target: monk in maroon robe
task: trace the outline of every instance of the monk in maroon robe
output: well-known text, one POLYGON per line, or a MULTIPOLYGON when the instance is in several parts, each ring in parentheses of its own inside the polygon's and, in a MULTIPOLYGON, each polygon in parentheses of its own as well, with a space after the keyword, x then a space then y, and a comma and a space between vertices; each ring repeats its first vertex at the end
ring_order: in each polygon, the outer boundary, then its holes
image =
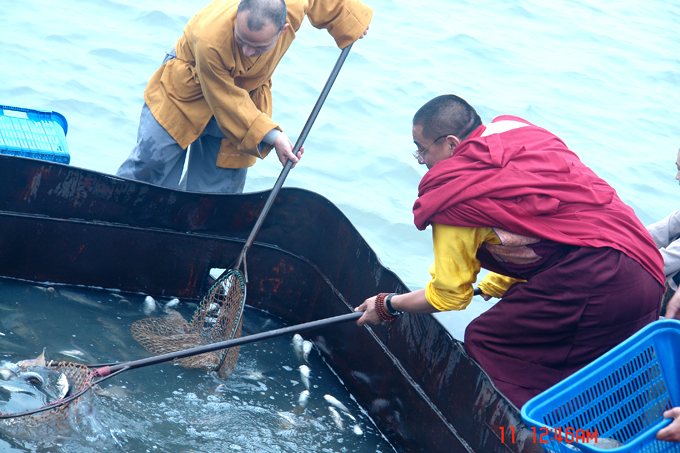
POLYGON ((413 118, 413 137, 418 148, 415 157, 429 169, 419 185, 419 197, 414 206, 415 225, 421 230, 432 224, 436 263, 430 269, 433 278, 424 289, 405 294, 382 294, 369 298, 356 310, 365 312, 358 324, 392 321, 403 311, 422 313, 464 308, 472 298, 472 285, 481 266, 493 272, 485 287, 486 278, 479 286, 487 295, 499 291, 500 301, 469 324, 464 335, 467 354, 477 360, 499 389, 519 408, 528 400, 594 360, 658 317, 664 280, 662 259, 649 234, 630 208, 621 201, 614 189, 581 162, 563 141, 548 131, 517 117, 499 116, 485 127, 472 107, 458 96, 446 95, 435 98, 423 106, 413 118))

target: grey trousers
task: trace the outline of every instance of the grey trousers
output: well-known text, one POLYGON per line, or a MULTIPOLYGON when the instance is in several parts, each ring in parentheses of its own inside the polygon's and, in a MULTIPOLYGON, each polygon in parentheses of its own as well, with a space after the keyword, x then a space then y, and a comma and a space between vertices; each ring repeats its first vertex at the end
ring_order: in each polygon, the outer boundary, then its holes
MULTIPOLYGON (((144 104, 140 118, 136 145, 117 171, 115 175, 167 187, 196 192, 231 193, 242 193, 245 184, 247 169, 229 169, 218 167, 216 163, 219 149, 224 135, 213 116, 199 137, 189 146, 188 150, 183 149, 157 121, 146 104, 144 104), (186 172, 182 178, 187 153, 188 157, 186 172)), ((166 52, 164 63, 175 56, 174 48, 166 52)))

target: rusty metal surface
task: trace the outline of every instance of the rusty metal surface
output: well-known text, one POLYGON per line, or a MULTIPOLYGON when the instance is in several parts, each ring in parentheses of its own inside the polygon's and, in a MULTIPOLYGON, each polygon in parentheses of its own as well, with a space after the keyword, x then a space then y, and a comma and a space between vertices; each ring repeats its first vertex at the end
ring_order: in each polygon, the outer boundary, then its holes
MULTIPOLYGON (((268 193, 225 195, 186 193, 68 166, 0 155, 0 276, 32 281, 80 285, 165 296, 197 298, 207 291, 209 269, 230 267, 236 259, 268 193)), ((312 338, 351 392, 399 452, 541 452, 541 445, 534 444, 516 409, 495 388, 488 377, 432 315, 405 315, 388 327, 358 328, 354 323, 331 326, 311 332, 312 338), (515 442, 501 438, 501 429, 515 431, 515 442)), ((380 264, 377 257, 347 219, 332 203, 314 192, 286 188, 281 191, 247 257, 249 279, 247 303, 281 317, 290 325, 345 313, 376 292, 402 292, 408 290, 398 277, 380 264)))

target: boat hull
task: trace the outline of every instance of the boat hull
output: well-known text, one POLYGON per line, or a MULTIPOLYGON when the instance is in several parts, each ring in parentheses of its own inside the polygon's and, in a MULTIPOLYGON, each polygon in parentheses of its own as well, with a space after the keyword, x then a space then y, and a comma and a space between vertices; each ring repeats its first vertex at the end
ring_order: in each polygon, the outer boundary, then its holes
MULTIPOLYGON (((60 285, 75 285, 167 297, 198 299, 210 288, 210 269, 232 268, 270 192, 233 195, 187 193, 64 165, 0 155, 0 277, 60 285)), ((349 323, 323 327, 308 334, 358 403, 365 409, 398 452, 541 452, 541 446, 532 442, 532 434, 522 422, 518 411, 495 387, 488 376, 433 316, 405 314, 389 325, 362 327, 349 323)), ((281 318, 289 325, 345 314, 368 297, 379 292, 404 292, 409 290, 396 275, 385 267, 345 216, 330 201, 308 190, 284 188, 280 192, 247 257, 247 304, 281 318)))

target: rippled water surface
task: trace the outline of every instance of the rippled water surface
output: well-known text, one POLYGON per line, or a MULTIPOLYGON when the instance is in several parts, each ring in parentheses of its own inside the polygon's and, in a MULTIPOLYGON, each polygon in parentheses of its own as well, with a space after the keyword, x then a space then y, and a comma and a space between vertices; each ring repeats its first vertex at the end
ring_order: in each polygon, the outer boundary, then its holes
MULTIPOLYGON (((289 175, 285 185, 310 189, 328 198, 347 215, 383 262, 412 289, 422 288, 429 278, 428 268, 433 259, 430 231, 418 232, 413 225, 411 210, 424 169, 412 157, 411 119, 415 111, 428 100, 442 93, 458 93, 476 107, 486 123, 499 114, 516 114, 559 135, 585 162, 612 185, 646 225, 678 209, 675 160, 680 141, 680 5, 678 1, 531 0, 491 1, 409 0, 365 0, 376 12, 367 37, 355 44, 307 140, 304 160, 289 175)), ((0 104, 59 111, 69 120, 68 141, 73 165, 112 174, 133 147, 145 84, 159 65, 165 52, 179 36, 187 20, 208 2, 193 0, 64 0, 60 2, 0 0, 3 67, 0 104)), ((301 129, 339 53, 330 36, 305 22, 274 76, 274 118, 293 139, 301 129)), ((281 167, 271 156, 249 170, 246 192, 271 188, 281 167)), ((490 304, 475 300, 467 311, 437 315, 455 336, 462 339, 465 324, 490 304)))
MULTIPOLYGON (((290 335, 242 346, 234 373, 226 380, 220 380, 206 371, 186 369, 167 363, 132 369, 105 381, 94 393, 94 411, 85 415, 68 429, 39 435, 8 433, 0 426, 0 451, 78 452, 85 453, 98 451, 155 452, 340 452, 385 453, 394 451, 314 348, 306 360, 294 353, 290 335), (301 364, 310 367, 310 393, 305 408, 298 400, 305 387, 298 368, 301 364), (330 394, 347 407, 348 411, 336 410, 341 420, 336 421, 325 397, 330 394)), ((131 337, 130 327, 133 322, 144 317, 142 296, 124 296, 114 293, 62 287, 56 289, 0 280, 0 314, 0 360, 13 362, 37 356, 45 347, 47 359, 92 364, 137 360, 150 355, 131 337)), ((262 312, 248 309, 245 313, 243 335, 284 327, 281 323, 262 312)), ((181 303, 177 309, 189 320, 196 304, 181 303)), ((158 300, 158 308, 149 316, 162 316, 161 306, 168 300, 158 300)))

